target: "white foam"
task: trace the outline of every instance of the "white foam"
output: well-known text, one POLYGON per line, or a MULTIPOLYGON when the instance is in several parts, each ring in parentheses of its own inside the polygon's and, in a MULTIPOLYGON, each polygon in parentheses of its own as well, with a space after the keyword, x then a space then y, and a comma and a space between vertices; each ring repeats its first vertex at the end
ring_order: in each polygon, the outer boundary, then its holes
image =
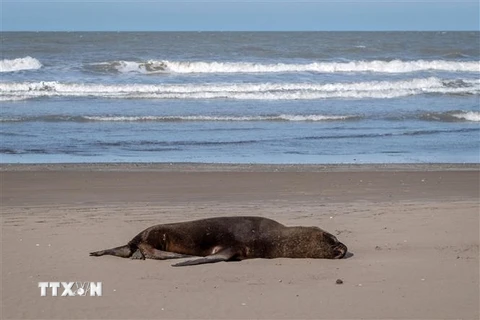
POLYGON ((119 61, 107 62, 92 64, 95 66, 100 66, 108 70, 115 70, 121 73, 141 73, 146 74, 161 73, 165 73, 169 71, 167 66, 164 61, 159 61, 151 60, 146 62, 142 62, 128 61, 121 60, 119 61))
POLYGON ((469 121, 476 122, 480 122, 480 112, 474 111, 468 111, 468 112, 453 114, 451 115, 454 117, 459 119, 463 119, 469 121))
POLYGON ((394 60, 390 61, 377 60, 371 61, 365 61, 361 60, 348 62, 316 62, 305 64, 289 64, 283 63, 271 64, 267 64, 248 62, 226 62, 186 61, 150 60, 146 62, 118 61, 100 64, 109 64, 119 72, 160 73, 168 72, 173 73, 274 73, 297 72, 314 72, 325 73, 350 72, 403 73, 425 71, 474 72, 480 72, 480 61, 419 60, 411 61, 394 60))
POLYGON ((353 119, 358 117, 351 115, 344 115, 340 116, 336 115, 301 115, 279 114, 281 115, 261 116, 202 116, 198 115, 182 116, 85 116, 84 118, 90 121, 120 122, 165 121, 309 121, 313 122, 320 121, 335 121, 353 119))
POLYGON ((73 97, 94 97, 126 99, 130 98, 141 99, 209 99, 276 100, 319 99, 341 98, 350 99, 379 98, 391 98, 428 93, 445 94, 480 94, 480 80, 466 80, 446 81, 435 77, 396 81, 378 81, 343 83, 224 83, 188 84, 162 84, 154 85, 132 84, 120 84, 116 85, 46 82, 0 83, 0 99, 11 100, 56 96, 73 97), (452 83, 460 83, 463 85, 452 85, 452 83))
POLYGON ((27 100, 30 98, 26 96, 0 96, 0 102, 4 101, 7 102, 11 102, 18 101, 27 100))
POLYGON ((321 121, 326 121, 345 120, 357 118, 357 116, 349 115, 335 116, 337 115, 289 115, 283 114, 278 116, 279 119, 289 121, 314 121, 312 122, 321 121))
POLYGON ((9 60, 10 59, 5 59, 0 61, 0 72, 11 72, 25 70, 34 70, 38 69, 42 67, 42 65, 39 60, 36 59, 29 56, 26 56, 28 57, 13 59, 9 60))

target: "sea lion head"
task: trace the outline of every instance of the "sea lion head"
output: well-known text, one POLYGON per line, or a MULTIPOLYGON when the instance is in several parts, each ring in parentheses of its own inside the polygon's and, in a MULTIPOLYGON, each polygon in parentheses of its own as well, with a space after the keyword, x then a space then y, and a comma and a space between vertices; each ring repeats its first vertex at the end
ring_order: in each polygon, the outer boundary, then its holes
POLYGON ((346 246, 342 243, 333 235, 327 232, 320 229, 320 233, 319 238, 317 238, 318 251, 321 258, 332 259, 339 259, 343 258, 346 254, 348 250, 346 246))
POLYGON ((290 227, 288 230, 290 236, 284 249, 283 256, 287 257, 304 258, 329 259, 342 259, 347 253, 347 247, 342 243, 332 234, 317 227, 290 227))
POLYGON ((339 241, 338 240, 334 235, 324 231, 323 234, 322 246, 324 249, 326 257, 324 258, 331 259, 342 259, 346 255, 348 250, 346 245, 345 245, 339 241))

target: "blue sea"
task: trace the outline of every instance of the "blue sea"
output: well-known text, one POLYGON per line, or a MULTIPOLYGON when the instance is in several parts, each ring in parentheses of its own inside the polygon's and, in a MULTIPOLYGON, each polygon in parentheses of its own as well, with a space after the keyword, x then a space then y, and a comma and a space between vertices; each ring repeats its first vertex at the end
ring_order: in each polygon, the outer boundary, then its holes
POLYGON ((480 163, 480 32, 125 32, 2 32, 0 70, 0 163, 166 162, 300 164, 377 163, 480 163))

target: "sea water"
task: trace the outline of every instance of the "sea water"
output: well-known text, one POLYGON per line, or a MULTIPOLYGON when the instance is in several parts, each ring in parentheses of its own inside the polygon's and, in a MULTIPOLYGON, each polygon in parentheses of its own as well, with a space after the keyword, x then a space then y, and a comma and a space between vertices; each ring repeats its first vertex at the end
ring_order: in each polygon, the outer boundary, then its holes
POLYGON ((129 32, 84 33, 68 32, 2 32, 1 36, 0 85, 0 159, 2 163, 133 162, 275 163, 480 163, 480 32, 129 32))

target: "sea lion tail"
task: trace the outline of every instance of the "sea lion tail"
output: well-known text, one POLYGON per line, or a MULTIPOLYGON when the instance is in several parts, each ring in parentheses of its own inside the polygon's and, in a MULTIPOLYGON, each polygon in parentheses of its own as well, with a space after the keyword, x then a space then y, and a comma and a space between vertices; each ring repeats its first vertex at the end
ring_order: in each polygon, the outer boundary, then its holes
POLYGON ((120 257, 127 258, 131 257, 133 253, 131 246, 127 244, 127 245, 122 246, 114 248, 104 250, 93 252, 90 253, 90 256, 96 256, 111 255, 120 257))

